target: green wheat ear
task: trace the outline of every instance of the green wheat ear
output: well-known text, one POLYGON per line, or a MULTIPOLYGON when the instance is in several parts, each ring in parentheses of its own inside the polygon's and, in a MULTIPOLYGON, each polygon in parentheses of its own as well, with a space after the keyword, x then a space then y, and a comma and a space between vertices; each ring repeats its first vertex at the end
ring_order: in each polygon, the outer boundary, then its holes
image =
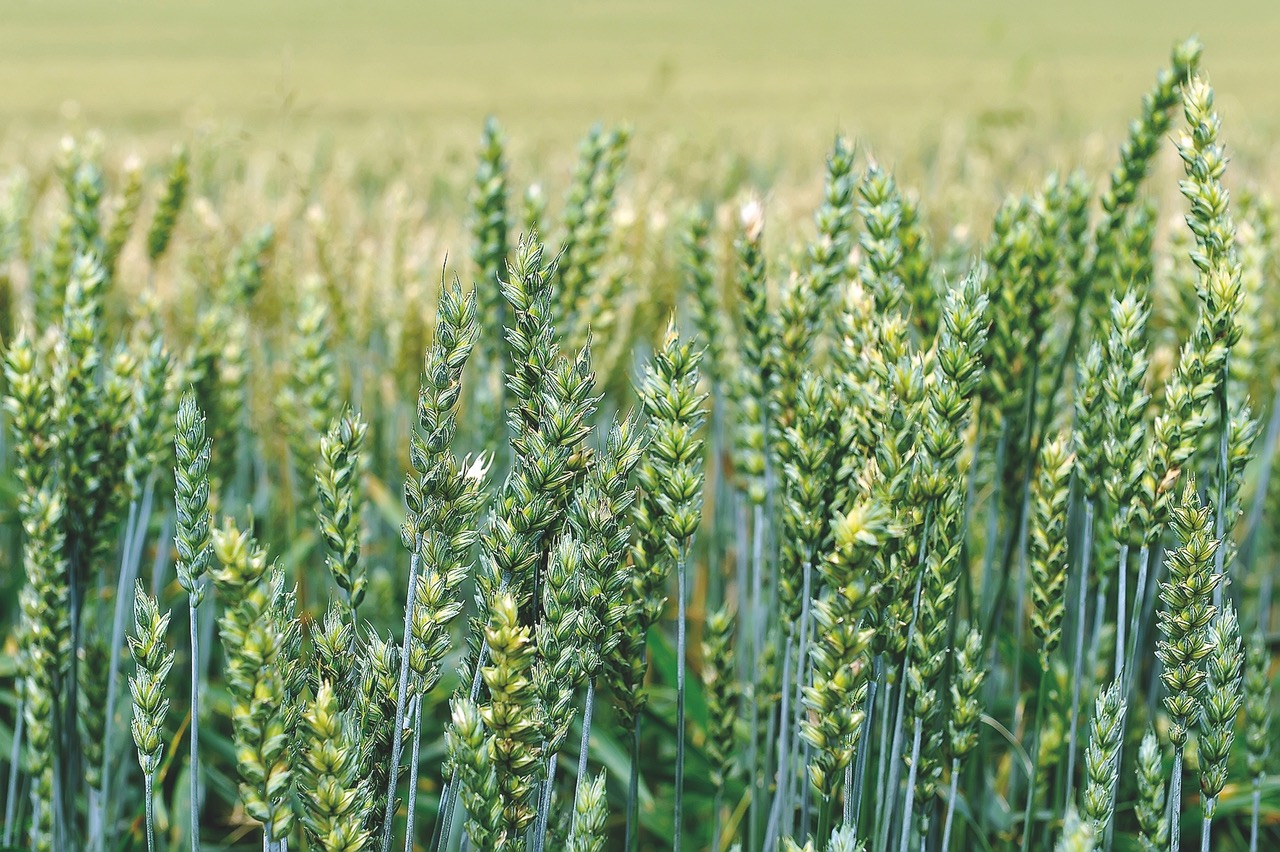
POLYGON ((854 218, 854 200, 857 182, 853 172, 854 147, 843 137, 837 136, 828 157, 822 202, 814 216, 818 236, 808 248, 816 297, 820 307, 830 307, 836 288, 844 281, 849 261, 854 218))
POLYGON ((982 710, 978 695, 987 672, 982 662, 984 652, 982 635, 975 629, 968 632, 963 644, 956 649, 956 674, 950 687, 951 705, 945 744, 947 754, 951 757, 950 770, 950 788, 943 833, 943 849, 949 848, 955 809, 955 796, 958 786, 962 763, 978 745, 978 725, 982 710))
POLYGON ((291 367, 285 399, 286 419, 289 425, 290 447, 295 456, 297 468, 305 480, 324 462, 322 442, 334 420, 341 416, 339 410, 333 326, 328 300, 320 290, 319 281, 311 277, 304 282, 302 296, 291 345, 291 367))
POLYGON ((333 578, 346 597, 349 607, 351 624, 357 624, 357 610, 364 597, 367 582, 361 560, 362 531, 361 516, 362 504, 359 479, 361 449, 368 426, 358 414, 347 412, 332 424, 320 444, 320 464, 315 473, 317 496, 316 512, 321 534, 332 552, 325 562, 333 578))
POLYGON ((559 296, 557 322, 567 341, 575 347, 581 344, 585 336, 587 318, 582 312, 590 286, 596 278, 611 232, 611 215, 630 136, 626 128, 615 128, 605 132, 596 126, 583 142, 581 157, 566 204, 565 217, 566 232, 562 248, 558 282, 559 296))
POLYGON ((732 751, 739 711, 740 685, 734 676, 734 658, 733 639, 736 629, 735 614, 726 607, 712 613, 708 618, 705 636, 702 645, 704 664, 702 675, 704 690, 707 696, 708 718, 706 737, 706 746, 712 766, 711 779, 718 792, 722 791, 735 763, 732 751))
POLYGON ((724 334, 722 327, 725 310, 722 304, 712 255, 711 234, 711 212, 706 206, 699 206, 689 215, 679 235, 680 260, 686 287, 692 297, 690 303, 693 309, 693 322, 699 338, 706 347, 704 358, 705 371, 710 382, 716 386, 723 380, 725 367, 724 334))
MULTIPOLYGON (((1245 734, 1247 761, 1247 769, 1252 782, 1252 838, 1258 838, 1262 783, 1265 776, 1271 745, 1270 735, 1272 716, 1271 698, 1272 692, 1269 671, 1271 658, 1260 628, 1251 635, 1247 649, 1244 680, 1245 734)), ((1256 852, 1256 843, 1251 843, 1251 851, 1256 852)))
POLYGON ((1139 843, 1144 852, 1154 852, 1167 848, 1168 827, 1164 818, 1165 798, 1164 770, 1160 746, 1154 730, 1148 727, 1139 747, 1137 767, 1138 800, 1135 806, 1135 812, 1139 825, 1139 843))
MULTIPOLYGON (((503 379, 511 370, 504 338, 507 305, 502 293, 500 278, 505 274, 510 251, 511 225, 508 219, 508 194, 507 171, 504 154, 505 139, 497 120, 491 117, 485 120, 478 163, 473 185, 471 206, 472 258, 476 271, 477 291, 480 295, 480 314, 484 323, 479 355, 482 391, 493 396, 494 410, 499 413, 505 410, 503 379)), ((539 226, 534 220, 523 231, 530 232, 539 226)))
POLYGON ((1033 630, 1041 642, 1039 656, 1042 673, 1050 671, 1050 661, 1061 639, 1068 565, 1066 529, 1071 477, 1075 464, 1075 457, 1071 454, 1067 437, 1061 436, 1046 443, 1042 451, 1037 479, 1033 487, 1033 509, 1030 551, 1033 611, 1031 621, 1033 630))
POLYGON ((100 789, 102 782, 102 773, 108 715, 104 710, 107 704, 109 661, 106 638, 101 634, 97 636, 86 636, 79 651, 79 666, 78 670, 79 686, 77 716, 84 733, 84 738, 81 744, 84 764, 85 781, 92 790, 100 789))
POLYGON ((1209 847, 1210 826, 1217 809, 1218 800, 1228 780, 1228 760, 1235 737, 1238 715, 1243 703, 1243 675, 1244 657, 1238 621, 1233 606, 1228 602, 1208 630, 1207 641, 1212 649, 1205 662, 1206 682, 1201 712, 1199 745, 1201 766, 1200 786, 1203 799, 1203 847, 1209 847))
POLYGON ((530 800, 536 787, 533 780, 541 761, 543 716, 532 677, 535 651, 530 630, 519 623, 515 597, 509 592, 501 592, 493 604, 490 623, 485 630, 485 641, 490 651, 491 664, 480 670, 490 693, 489 702, 479 708, 479 714, 487 730, 492 732, 492 757, 501 795, 504 830, 511 836, 517 836, 531 824, 536 814, 530 800))
POLYGON ((165 641, 170 615, 167 611, 161 614, 154 598, 147 595, 140 582, 135 586, 134 630, 128 641, 138 672, 129 680, 135 711, 132 731, 142 769, 145 774, 154 775, 162 759, 165 742, 163 731, 164 720, 169 704, 165 689, 165 682, 173 664, 174 652, 166 646, 165 641))
POLYGON ((1082 818, 1072 804, 1068 809, 1063 823, 1062 834, 1055 848, 1055 852, 1092 852, 1095 848, 1096 836, 1091 822, 1082 818))
POLYGON ((1214 570, 1214 560, 1221 543, 1212 536, 1212 510, 1200 504, 1193 481, 1189 479, 1178 507, 1172 508, 1172 524, 1179 546, 1167 559, 1169 578, 1160 584, 1160 597, 1165 606, 1158 613, 1158 628, 1165 638, 1157 643, 1157 656, 1162 666, 1161 679, 1167 693, 1162 702, 1172 718, 1167 737, 1176 750, 1170 786, 1170 844, 1176 847, 1178 836, 1184 751, 1191 727, 1199 718, 1206 679, 1203 663, 1215 647, 1206 634, 1214 618, 1213 593, 1224 577, 1214 570))
POLYGON ((165 742, 164 724, 169 705, 165 684, 174 660, 174 652, 167 647, 164 640, 169 621, 169 612, 161 614, 154 599, 147 595, 140 582, 135 586, 134 629, 128 640, 137 671, 130 679, 130 689, 133 697, 134 713, 131 729, 145 783, 146 832, 149 852, 155 851, 153 788, 156 773, 162 761, 165 742))
POLYGON ((303 715, 304 733, 301 756, 302 772, 300 791, 304 811, 302 821, 312 839, 324 852, 359 852, 368 846, 371 836, 365 825, 369 804, 360 786, 359 771, 359 743, 354 717, 340 709, 333 684, 324 680, 303 715))
POLYGON ((189 181, 189 153, 184 145, 178 148, 161 197, 158 203, 147 237, 147 248, 149 260, 154 264, 163 256, 169 246, 173 233, 186 198, 189 181))
POLYGON ((1090 740, 1085 755, 1085 768, 1087 783, 1083 791, 1081 809, 1083 816, 1092 826, 1094 836, 1101 837, 1106 835, 1115 810, 1115 789, 1118 772, 1123 720, 1127 704, 1122 695, 1118 680, 1101 692, 1097 699, 1095 713, 1090 728, 1090 740))
POLYGON ((564 534, 558 540, 552 551, 542 586, 542 619, 536 624, 535 635, 538 658, 535 668, 534 681, 545 712, 546 729, 544 736, 548 753, 558 752, 568 734, 574 715, 573 701, 576 689, 584 681, 583 659, 589 651, 578 630, 579 620, 577 592, 582 565, 581 545, 572 535, 564 534))
POLYGON ((451 762, 458 768, 458 782, 461 786, 460 800, 467 812, 466 835, 477 849, 501 849, 507 836, 502 798, 498 783, 495 765, 495 739, 488 732, 475 704, 465 697, 454 698, 452 709, 452 723, 447 730, 446 739, 451 762))
POLYGON ((141 162, 136 158, 131 158, 124 165, 125 184, 118 199, 114 205, 114 216, 103 244, 103 263, 110 276, 114 278, 119 258, 136 220, 142 198, 142 173, 141 162))
POLYGON ((593 779, 580 784, 580 792, 576 798, 571 828, 567 845, 568 852, 603 852, 607 839, 604 830, 608 814, 607 799, 605 795, 605 786, 606 774, 602 771, 593 779))
POLYGON ((178 554, 176 568, 179 582, 190 598, 192 608, 198 608, 203 598, 205 588, 202 580, 210 565, 212 554, 210 543, 209 479, 208 475, 211 453, 211 442, 205 435, 205 417, 196 404, 195 395, 188 390, 183 396, 177 412, 175 446, 178 466, 175 472, 176 485, 175 504, 177 515, 175 542, 178 554))

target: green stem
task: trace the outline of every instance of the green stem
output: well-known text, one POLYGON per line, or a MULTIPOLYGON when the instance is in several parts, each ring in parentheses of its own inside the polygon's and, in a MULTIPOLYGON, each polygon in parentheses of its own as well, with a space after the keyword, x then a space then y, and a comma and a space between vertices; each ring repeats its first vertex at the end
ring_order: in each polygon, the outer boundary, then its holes
MULTIPOLYGON (((777 765, 777 749, 770 744, 776 744, 779 724, 779 714, 774 711, 775 704, 780 705, 781 699, 775 702, 772 693, 765 697, 768 716, 763 742, 765 751, 761 791, 762 805, 768 803, 767 816, 772 820, 773 808, 773 797, 777 796, 778 788, 776 773, 780 770, 777 765)), ((761 829, 760 835, 754 848, 763 849, 768 832, 768 822, 761 829)), ((780 645, 783 640, 778 640, 780 645)))
POLYGON ((846 770, 843 819, 845 825, 853 827, 856 833, 862 802, 862 791, 864 786, 872 739, 871 734, 873 718, 879 690, 885 677, 883 655, 876 655, 873 664, 872 676, 869 683, 863 730, 859 743, 856 758, 856 770, 853 763, 846 770))
POLYGON ((138 514, 138 501, 135 497, 130 502, 123 540, 121 563, 117 585, 113 617, 112 637, 109 652, 107 697, 103 711, 105 722, 100 788, 91 796, 90 831, 89 842, 91 848, 100 849, 106 844, 102 835, 102 818, 110 788, 114 712, 118 688, 118 674, 120 650, 124 640, 124 599, 132 581, 128 576, 128 566, 131 560, 131 551, 138 514))
MULTIPOLYGON (((1140 622, 1145 604, 1146 590, 1148 578, 1149 550, 1145 544, 1138 551, 1138 572, 1134 592, 1129 634, 1130 642, 1124 667, 1124 677, 1121 684, 1134 682, 1133 671, 1137 665, 1137 656, 1139 644, 1140 622)), ((1127 699, 1127 690, 1124 691, 1127 699)))
POLYGON ((677 676, 675 785, 673 809, 673 850, 681 851, 684 776, 685 772, 685 696, 687 612, 687 583, 686 573, 687 543, 680 548, 677 566, 678 602, 677 629, 677 676))
POLYGON ((1262 518, 1266 504, 1266 496, 1269 492, 1269 484, 1273 471, 1277 442, 1280 437, 1280 388, 1273 387, 1273 403, 1265 437, 1261 441, 1261 449, 1256 486, 1245 528, 1245 535, 1240 549, 1237 563, 1243 571, 1249 572, 1253 570, 1258 546, 1257 542, 1262 523, 1262 518))
POLYGON ((144 780, 146 835, 148 852, 155 852, 154 821, 154 793, 153 789, 154 777, 152 773, 146 773, 144 780))
POLYGON ((546 777, 539 796, 539 806, 534 826, 533 844, 534 852, 542 852, 545 846, 545 840, 547 831, 555 778, 558 766, 558 754, 552 753, 547 758, 546 777))
MULTIPOLYGON (((877 746, 877 762, 876 791, 888 791, 886 778, 889 764, 890 725, 892 717, 892 709, 895 702, 893 697, 894 691, 901 692, 904 686, 899 682, 891 684, 888 679, 887 665, 882 673, 884 684, 880 697, 880 728, 877 746)), ((884 819, 884 811, 890 797, 884 793, 875 797, 876 806, 874 816, 874 836, 879 838, 881 825, 884 819)))
POLYGON ((589 679, 585 701, 578 769, 574 801, 575 806, 574 810, 576 814, 576 805, 582 789, 588 780, 587 776, 590 733, 592 725, 595 692, 593 679, 589 679))
MULTIPOLYGON (((906 787, 903 821, 899 847, 900 852, 907 852, 908 844, 912 830, 915 799, 915 789, 922 742, 922 732, 925 718, 918 714, 913 720, 913 736, 912 755, 906 787)), ((930 532, 932 505, 925 508, 920 546, 918 574, 912 612, 919 614, 930 532)), ((908 658, 911 654, 916 623, 914 619, 908 629, 907 646, 908 658)), ((896 790, 896 781, 891 788, 896 790)), ((921 683, 920 688, 926 688, 921 683)), ((903 721, 900 717, 899 724, 903 721)))
POLYGON ((404 631, 402 641, 399 680, 386 797, 386 802, 381 843, 381 852, 388 852, 391 842, 392 827, 395 810, 395 796, 398 780, 400 757, 403 741, 403 732, 406 709, 410 668, 409 661, 412 632, 412 616, 417 586, 421 545, 420 540, 415 546, 411 560, 404 619, 404 631))
MULTIPOLYGON (((1013 524, 1006 544, 1000 578, 994 602, 983 635, 990 638, 994 648, 995 624, 999 622, 1008 592, 1008 582, 1012 574, 1015 558, 1020 557, 1025 550, 1027 519, 1029 512, 1033 460, 1037 457, 1038 449, 1034 435, 1033 424, 1037 399, 1037 389, 1040 365, 1039 360, 1035 357, 1032 366, 1026 391, 1027 399, 1023 414, 1024 424, 1023 435, 1027 461, 1023 464, 1018 485, 1023 498, 1017 504, 1013 524)), ((1021 610, 1025 588, 1025 572, 1019 571, 1019 611, 1015 620, 1019 637, 1021 633, 1021 610)), ((1032 346, 1033 357, 1038 356, 1038 342, 1032 346)))
POLYGON ((829 838, 832 830, 831 823, 834 806, 834 802, 830 796, 827 796, 818 801, 817 837, 822 838, 829 838))
POLYGON ((1089 565, 1091 556, 1094 516, 1093 502, 1086 497, 1084 504, 1084 519, 1081 537, 1081 564, 1078 594, 1071 711, 1068 740, 1064 814, 1073 800, 1074 774, 1083 670, 1084 646, 1084 630, 1089 579, 1089 565))
MULTIPOLYGON (((111 814, 111 795, 114 721, 118 693, 120 656, 125 644, 125 610, 140 567, 141 554, 154 493, 155 474, 146 479, 140 511, 136 500, 131 502, 125 533, 120 574, 116 593, 108 674, 108 685, 105 712, 107 723, 105 727, 100 803, 104 815, 111 814)), ((100 848, 105 848, 105 836, 98 836, 100 848)))
POLYGON ((1127 569, 1129 550, 1129 546, 1127 542, 1120 545, 1117 569, 1117 597, 1115 655, 1115 676, 1121 683, 1121 695, 1125 694, 1123 686, 1126 676, 1125 663, 1127 652, 1126 637, 1127 605, 1127 569))
POLYGON ((863 719, 863 734, 858 741, 858 755, 855 760, 856 768, 851 764, 845 768, 845 825, 853 826, 855 834, 858 829, 858 820, 863 802, 863 785, 867 776, 867 765, 869 752, 872 748, 872 715, 876 709, 876 694, 879 689, 879 683, 884 677, 884 660, 878 654, 872 665, 872 677, 867 685, 867 718, 863 719))
POLYGON ((415 695, 413 702, 413 736, 409 769, 409 782, 407 806, 405 844, 405 852, 413 852, 414 846, 414 828, 416 808, 416 797, 417 793, 422 716, 421 695, 415 695))
MULTIPOLYGON (((790 729, 789 738, 798 738, 800 728, 805 712, 802 700, 804 687, 808 681, 808 647, 813 625, 811 611, 812 579, 812 554, 809 554, 803 567, 802 601, 800 621, 800 641, 798 654, 793 712, 794 718, 787 720, 787 724, 790 729)), ((793 811, 793 794, 797 780, 796 773, 789 771, 783 805, 784 811, 789 814, 793 811)), ((803 796, 804 789, 802 785, 799 791, 803 799, 807 802, 807 796, 803 796)), ((800 776, 805 775, 802 762, 800 776)), ((801 837, 806 836, 802 829, 801 837)))
POLYGON ((87 825, 88 831, 87 848, 97 850, 104 844, 103 835, 103 813, 100 789, 90 787, 87 791, 88 804, 87 825))
POLYGON ((1251 813, 1251 827, 1249 848, 1250 852, 1257 852, 1258 846, 1258 841, 1262 776, 1260 775, 1253 778, 1253 783, 1251 813))
POLYGON ((951 773, 942 840, 941 852, 949 852, 955 809, 955 803, 958 792, 958 779, 960 767, 958 758, 952 758, 951 773))
POLYGON ((899 782, 906 695, 907 691, 906 676, 908 663, 904 656, 898 685, 897 707, 894 715, 892 743, 888 755, 888 767, 889 777, 888 784, 880 788, 881 807, 877 821, 877 842, 875 848, 884 850, 888 849, 889 836, 894 814, 899 782))
MULTIPOLYGON (((1023 491, 1023 503, 1017 536, 1017 558, 1018 570, 1013 617, 1014 623, 1014 648, 1022 648, 1026 620, 1026 595, 1028 568, 1027 563, 1030 507, 1031 499, 1030 475, 1028 475, 1026 485, 1023 491)), ((1021 694, 1021 667, 1015 662, 1012 667, 1012 687, 1011 694, 1014 700, 1013 721, 1017 722, 1018 705, 1021 694)), ((1012 784, 1016 775, 1010 777, 1012 784)))
POLYGON ((723 799, 724 792, 723 784, 719 784, 716 789, 713 801, 713 814, 712 841, 711 848, 712 852, 719 852, 721 845, 722 819, 723 799))
POLYGON ((452 792, 457 782, 457 772, 456 767, 443 787, 432 836, 430 843, 426 848, 430 850, 439 850, 447 834, 445 827, 450 815, 452 792))
POLYGON ((1170 852, 1180 852, 1180 819, 1182 786, 1183 746, 1176 746, 1175 751, 1175 757, 1171 775, 1167 811, 1170 844, 1169 848, 1170 852))
POLYGON ((782 807, 788 782, 786 774, 790 771, 790 706, 792 691, 790 685, 792 653, 791 649, 795 643, 796 626, 794 622, 787 628, 787 636, 784 647, 783 669, 781 683, 781 706, 779 718, 777 778, 774 795, 770 808, 764 849, 774 849, 781 834, 782 807))
MULTIPOLYGON (((1219 426, 1219 440, 1217 509, 1215 521, 1215 534, 1217 541, 1225 543, 1215 551, 1215 574, 1221 576, 1226 570, 1225 558, 1227 549, 1225 545, 1227 504, 1230 472, 1229 467, 1229 447, 1230 417, 1228 404, 1227 371, 1228 359, 1224 358, 1217 391, 1219 426)), ((1225 582, 1219 582, 1214 588, 1214 605, 1217 611, 1222 611, 1225 582)))
POLYGON ((625 845, 626 852, 634 852, 638 849, 639 835, 638 791, 639 787, 639 763, 641 739, 641 717, 637 715, 634 726, 632 744, 628 791, 625 845))
MULTIPOLYGON (((879 826, 882 836, 877 848, 886 849, 893 822, 898 786, 903 735, 905 722, 905 700, 908 689, 907 673, 909 668, 917 622, 914 616, 907 627, 906 641, 895 721, 893 743, 890 758, 891 764, 889 786, 881 789, 881 796, 888 801, 887 819, 879 826)), ((912 614, 919 613, 929 539, 932 506, 927 506, 924 513, 912 607, 912 614)), ((914 796, 914 778, 918 756, 918 746, 912 746, 917 758, 913 759, 910 772, 912 779, 907 792, 906 809, 907 823, 909 823, 914 796)), ((921 732, 917 723, 916 733, 921 732)))
POLYGON ((991 614, 995 605, 996 583, 992 580, 999 537, 999 524, 1003 487, 1004 469, 1006 460, 1009 428, 1007 420, 1002 424, 995 451, 992 492, 990 496, 981 575, 982 581, 982 613, 991 614))
POLYGON ((899 848, 899 852, 907 852, 908 844, 912 829, 916 781, 922 741, 922 719, 916 718, 912 727, 914 726, 911 763, 906 784, 905 801, 899 848))
MULTIPOLYGON (((747 614, 750 556, 747 548, 739 543, 748 541, 747 509, 744 495, 740 492, 735 492, 735 557, 737 610, 741 614, 747 614)), ((754 667, 754 662, 747 653, 735 654, 739 682, 745 681, 754 667)), ((749 617, 739 617, 737 627, 739 648, 749 648, 747 632, 750 628, 749 617)))
MULTIPOLYGON (((711 461, 707 465, 706 484, 713 501, 710 512, 710 533, 704 537, 702 542, 706 566, 722 566, 723 531, 726 525, 725 477, 723 473, 724 449, 723 395, 718 382, 713 382, 711 389, 712 405, 709 428, 711 439, 707 458, 711 461)), ((707 600, 723 606, 725 595, 725 580, 723 571, 713 569, 708 576, 707 600)))
POLYGON ((812 763, 813 748, 811 744, 805 741, 797 781, 796 793, 799 797, 800 815, 800 831, 798 836, 805 837, 809 835, 809 825, 811 814, 811 788, 809 784, 806 769, 812 763))
MULTIPOLYGON (((1147 585, 1138 632, 1134 637, 1138 648, 1148 647, 1147 631, 1152 627, 1157 625, 1155 612, 1159 599, 1159 589, 1162 579, 1163 571, 1168 567, 1164 564, 1163 551, 1158 541, 1143 551, 1148 561, 1148 574, 1147 585)), ((1150 713, 1154 714, 1160 702, 1160 667, 1153 664, 1150 668, 1147 692, 1147 702, 1150 713)))
MULTIPOLYGON (((1116 679, 1119 683, 1122 697, 1127 697, 1127 686, 1130 676, 1124 631, 1127 604, 1125 594, 1129 546, 1126 542, 1120 548, 1118 594, 1116 656, 1116 679)), ((1111 787, 1112 802, 1116 801, 1119 794, 1119 769, 1123 764, 1123 754, 1128 717, 1127 713, 1121 715, 1119 721, 1120 731, 1113 760, 1117 768, 1111 787)), ((1144 548, 1139 554, 1142 565, 1135 589, 1134 611, 1135 619, 1142 604, 1142 586, 1145 582, 1146 552, 1144 548)), ((1108 820, 1102 848, 1109 851, 1113 842, 1115 819, 1108 820)), ((1132 632, 1136 647, 1137 634, 1136 626, 1132 632)))
POLYGON ((191 839, 191 852, 198 852, 200 847, 199 836, 200 823, 199 816, 199 783, 200 779, 199 764, 199 659, 198 622, 199 604, 195 602, 190 608, 191 680, 191 721, 189 787, 191 839))

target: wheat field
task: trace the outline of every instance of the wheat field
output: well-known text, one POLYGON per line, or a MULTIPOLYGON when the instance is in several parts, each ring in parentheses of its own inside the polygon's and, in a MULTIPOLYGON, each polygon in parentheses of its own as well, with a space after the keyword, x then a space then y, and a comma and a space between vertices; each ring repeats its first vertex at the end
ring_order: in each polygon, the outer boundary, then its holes
POLYGON ((13 3, 0 30, 0 397, 0 731, 1 849, 68 850, 829 850, 1269 850, 1280 844, 1280 776, 1275 765, 1276 581, 1280 544, 1280 352, 1275 155, 1278 14, 1259 2, 1214 15, 1193 4, 1035 11, 1008 4, 774 5, 480 4, 453 6, 13 3))

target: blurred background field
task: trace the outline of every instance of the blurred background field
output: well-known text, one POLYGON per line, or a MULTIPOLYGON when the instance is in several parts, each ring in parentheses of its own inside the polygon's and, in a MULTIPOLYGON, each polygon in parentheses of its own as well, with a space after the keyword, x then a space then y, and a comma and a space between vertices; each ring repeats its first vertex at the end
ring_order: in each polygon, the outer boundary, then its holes
POLYGON ((1109 129, 1118 134, 1173 40, 1196 32, 1211 49, 1214 84, 1233 137, 1269 134, 1280 126, 1280 4, 1266 0, 1208 3, 1185 0, 1083 0, 1069 3, 983 2, 728 2, 600 2, 484 0, 460 3, 223 0, 179 3, 10 0, 0 22, 0 118, 8 141, 91 126, 144 139, 214 128, 269 145, 329 137, 368 152, 390 143, 426 151, 471 147, 485 114, 500 115, 516 145, 566 147, 593 121, 632 123, 640 153, 674 134, 745 153, 788 153, 799 147, 819 157, 837 130, 895 150, 936 137, 948 126, 1033 128, 1057 134, 1109 129))

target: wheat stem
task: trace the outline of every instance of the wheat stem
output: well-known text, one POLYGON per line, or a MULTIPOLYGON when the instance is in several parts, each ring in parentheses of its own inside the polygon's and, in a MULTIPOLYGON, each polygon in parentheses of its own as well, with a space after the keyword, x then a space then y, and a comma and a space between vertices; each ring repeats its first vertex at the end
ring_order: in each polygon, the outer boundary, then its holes
POLYGON ((154 778, 154 773, 144 773, 145 819, 145 824, 148 852, 155 852, 154 819, 154 794, 153 790, 154 778))
POLYGON ((588 680, 586 695, 584 705, 580 751, 574 801, 575 808, 584 786, 589 783, 587 772, 590 734, 592 725, 595 695, 594 681, 588 680))
POLYGON ((1169 846, 1170 852, 1180 852, 1180 826, 1182 787, 1183 747, 1179 744, 1175 749, 1174 763, 1172 767, 1166 816, 1168 824, 1169 846))
POLYGON ((422 719, 422 694, 415 694, 413 701, 413 736, 411 748, 411 756, 409 768, 409 779, 406 817, 405 848, 406 852, 412 852, 414 845, 414 825, 415 821, 422 719))
POLYGON ((944 852, 949 852, 955 809, 955 803, 958 791, 959 765, 959 758, 952 759, 946 810, 941 844, 940 849, 944 852))
POLYGON ((198 619, 199 603, 190 608, 189 631, 192 655, 191 664, 191 726, 190 749, 190 812, 193 852, 199 850, 199 772, 198 724, 199 702, 199 679, 200 671, 199 662, 198 619))
POLYGON ((1092 501, 1086 500, 1084 506, 1084 517, 1081 535, 1081 550, 1077 605, 1076 630, 1074 647, 1071 710, 1068 738, 1064 812, 1069 808, 1074 798, 1074 778, 1081 692, 1083 677, 1085 620, 1089 579, 1089 566, 1092 549, 1094 510, 1092 501))
POLYGON ((631 754, 628 789, 625 844, 624 848, 627 852, 631 852, 638 848, 639 838, 639 814, 638 801, 639 779, 639 763, 641 740, 641 724, 642 716, 637 715, 632 733, 631 754))
POLYGON ((778 737, 778 755, 776 789, 771 803, 765 837, 764 850, 773 850, 779 841, 783 802, 787 782, 785 773, 790 772, 790 705, 792 692, 790 685, 792 658, 792 649, 795 644, 795 634, 796 626, 794 622, 787 627, 786 639, 783 648, 782 690, 778 737))
MULTIPOLYGON (((125 646, 125 612, 129 591, 135 583, 140 565, 142 546, 145 540, 146 522, 150 515, 155 479, 154 474, 148 477, 144 490, 140 510, 136 500, 131 502, 125 531, 123 552, 114 610, 105 712, 107 720, 103 750, 102 781, 100 796, 101 809, 108 819, 111 814, 111 796, 114 719, 118 691, 120 654, 125 646)), ((105 836, 99 835, 98 841, 105 844, 105 836)))
POLYGON ((1249 846, 1250 852, 1257 852, 1258 846, 1260 809, 1261 799, 1261 777, 1255 777, 1252 784, 1251 805, 1250 835, 1249 846))
POLYGON ((685 766, 685 738, 686 692, 685 688, 687 640, 687 542, 681 542, 676 569, 678 606, 677 613, 677 660, 676 749, 675 784, 673 810, 673 850, 681 851, 685 766))
POLYGON ((899 848, 899 852, 907 852, 908 845, 913 823, 913 814, 915 799, 914 792, 919 763, 922 738, 922 728, 919 719, 914 726, 911 757, 911 761, 906 785, 905 800, 899 848))
POLYGON ((884 677, 884 664, 882 655, 876 655, 873 662, 872 676, 868 685, 868 694, 866 700, 866 717, 863 723, 863 731, 860 738, 861 744, 856 759, 856 772, 852 762, 846 769, 846 784, 844 800, 843 824, 856 830, 860 817, 866 773, 872 743, 871 736, 873 718, 878 693, 884 677))
POLYGON ((389 761, 386 801, 380 849, 384 852, 390 850, 392 827, 395 811, 396 792, 403 739, 404 723, 407 706, 410 668, 409 651, 412 635, 412 615, 419 573, 421 542, 417 541, 415 545, 410 564, 404 620, 404 629, 400 654, 400 669, 398 681, 392 744, 389 761))

